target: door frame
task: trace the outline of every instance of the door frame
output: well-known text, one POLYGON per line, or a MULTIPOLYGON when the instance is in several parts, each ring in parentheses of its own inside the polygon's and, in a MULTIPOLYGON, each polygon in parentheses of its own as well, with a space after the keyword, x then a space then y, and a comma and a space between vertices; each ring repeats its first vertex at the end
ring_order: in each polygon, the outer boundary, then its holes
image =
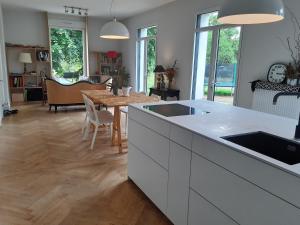
MULTIPOLYGON (((215 93, 217 65, 218 54, 219 46, 220 30, 229 28, 240 27, 239 49, 237 57, 237 67, 236 86, 234 92, 234 98, 233 105, 236 105, 237 101, 238 86, 239 80, 239 68, 241 56, 243 30, 243 26, 239 25, 222 24, 208 27, 198 28, 197 26, 195 30, 194 41, 194 46, 193 69, 192 87, 191 94, 191 99, 195 99, 195 93, 196 83, 197 77, 195 73, 198 71, 196 59, 198 59, 198 53, 200 49, 199 40, 201 32, 212 32, 211 60, 210 65, 211 65, 209 77, 208 86, 207 100, 214 101, 215 93)), ((196 17, 200 16, 206 13, 201 13, 196 17)))
POLYGON ((151 37, 139 38, 137 41, 138 48, 136 49, 139 51, 137 59, 137 63, 140 64, 140 56, 141 46, 141 42, 144 41, 144 67, 143 76, 141 76, 140 71, 140 65, 137 66, 137 79, 138 83, 137 87, 138 91, 142 91, 147 92, 148 87, 147 86, 147 80, 148 76, 147 72, 148 68, 147 66, 148 58, 148 49, 147 47, 150 40, 155 40, 155 46, 156 44, 155 51, 155 63, 157 63, 157 40, 156 36, 149 36, 151 37), (141 77, 143 80, 143 90, 141 90, 140 85, 140 81, 141 77))

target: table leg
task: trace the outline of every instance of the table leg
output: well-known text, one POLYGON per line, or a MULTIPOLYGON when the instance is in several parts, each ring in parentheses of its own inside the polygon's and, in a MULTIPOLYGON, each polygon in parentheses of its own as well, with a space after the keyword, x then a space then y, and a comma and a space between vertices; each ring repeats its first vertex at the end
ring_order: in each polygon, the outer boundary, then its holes
POLYGON ((117 143, 116 145, 119 146, 119 153, 122 153, 122 144, 121 127, 121 121, 120 110, 119 106, 115 106, 117 107, 114 107, 114 117, 113 130, 112 141, 112 145, 115 145, 115 140, 117 134, 117 143))
POLYGON ((114 118, 113 123, 112 138, 112 144, 114 147, 115 143, 115 139, 117 128, 117 115, 118 117, 116 108, 114 108, 114 118))
POLYGON ((120 107, 117 106, 116 108, 117 114, 117 139, 118 143, 117 141, 119 148, 119 153, 122 153, 123 152, 122 145, 121 127, 121 118, 120 107))

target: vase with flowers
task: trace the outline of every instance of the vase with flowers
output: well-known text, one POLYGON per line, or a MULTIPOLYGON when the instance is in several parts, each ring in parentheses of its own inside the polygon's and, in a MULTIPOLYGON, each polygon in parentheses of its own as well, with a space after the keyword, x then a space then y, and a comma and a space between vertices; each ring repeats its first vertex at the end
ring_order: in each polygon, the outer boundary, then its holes
POLYGON ((171 89, 172 89, 172 85, 174 80, 174 78, 176 74, 176 70, 177 70, 176 68, 177 60, 175 60, 172 66, 167 68, 166 71, 166 75, 168 79, 168 88, 171 89))
POLYGON ((287 84, 293 86, 297 86, 299 83, 299 72, 297 72, 292 64, 293 63, 289 63, 286 68, 285 77, 286 75, 287 80, 287 84))

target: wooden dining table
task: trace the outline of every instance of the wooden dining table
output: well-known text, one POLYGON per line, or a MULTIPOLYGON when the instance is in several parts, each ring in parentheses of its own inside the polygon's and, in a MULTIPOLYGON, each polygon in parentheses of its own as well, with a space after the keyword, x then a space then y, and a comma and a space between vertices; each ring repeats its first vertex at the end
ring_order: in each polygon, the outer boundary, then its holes
POLYGON ((107 90, 82 90, 81 93, 85 95, 93 101, 95 105, 104 105, 108 107, 114 107, 113 133, 112 134, 112 145, 116 145, 119 146, 119 153, 123 153, 122 137, 121 130, 121 116, 120 107, 125 107, 129 105, 129 104, 158 102, 159 98, 152 96, 147 96, 143 93, 139 93, 135 92, 130 93, 130 96, 122 96, 120 91, 118 96, 113 95, 113 93, 107 90))

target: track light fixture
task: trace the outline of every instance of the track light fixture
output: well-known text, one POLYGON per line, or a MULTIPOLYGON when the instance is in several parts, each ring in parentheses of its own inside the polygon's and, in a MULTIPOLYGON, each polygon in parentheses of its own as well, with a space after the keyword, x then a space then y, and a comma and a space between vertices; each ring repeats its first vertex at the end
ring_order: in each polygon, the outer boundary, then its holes
POLYGON ((70 6, 64 6, 65 12, 67 14, 72 14, 76 15, 76 14, 80 16, 85 15, 83 16, 88 16, 88 9, 78 7, 70 6))

